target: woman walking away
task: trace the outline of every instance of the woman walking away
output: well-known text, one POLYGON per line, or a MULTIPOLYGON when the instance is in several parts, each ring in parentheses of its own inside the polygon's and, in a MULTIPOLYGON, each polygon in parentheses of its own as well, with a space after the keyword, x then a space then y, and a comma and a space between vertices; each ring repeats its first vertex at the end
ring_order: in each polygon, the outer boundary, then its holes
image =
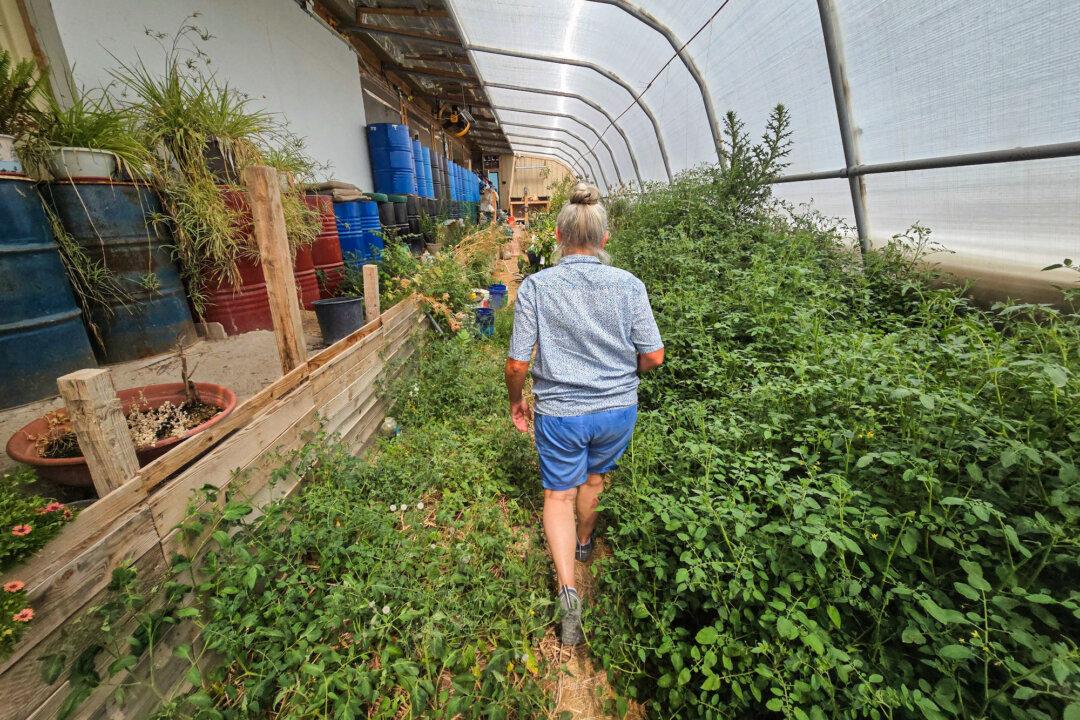
POLYGON ((558 264, 528 277, 518 289, 512 336, 505 371, 512 420, 519 431, 526 432, 533 412, 521 394, 534 350, 533 389, 536 400, 535 439, 545 497, 543 513, 544 530, 560 585, 559 598, 563 612, 561 638, 564 644, 578 645, 584 640, 581 624, 581 603, 574 582, 574 560, 587 561, 593 552, 597 502, 604 485, 604 475, 612 470, 630 442, 636 420, 638 375, 661 365, 665 353, 643 283, 630 273, 606 265, 607 217, 595 186, 578 183, 558 216, 556 232, 562 257, 558 264))

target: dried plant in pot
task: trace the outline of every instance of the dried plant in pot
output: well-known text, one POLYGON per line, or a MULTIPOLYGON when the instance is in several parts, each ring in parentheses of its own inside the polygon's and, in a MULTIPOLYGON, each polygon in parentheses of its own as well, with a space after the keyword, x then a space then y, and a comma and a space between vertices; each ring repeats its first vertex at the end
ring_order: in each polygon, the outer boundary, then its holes
MULTIPOLYGON (((181 366, 181 382, 148 385, 117 391, 124 412, 140 464, 145 465, 178 444, 224 420, 237 405, 236 393, 226 387, 212 383, 192 382, 183 349, 179 347, 177 356, 181 366)), ((92 482, 88 466, 80 450, 66 411, 61 408, 36 419, 19 430, 8 439, 6 450, 12 459, 33 467, 41 479, 69 486, 90 487, 92 482)))

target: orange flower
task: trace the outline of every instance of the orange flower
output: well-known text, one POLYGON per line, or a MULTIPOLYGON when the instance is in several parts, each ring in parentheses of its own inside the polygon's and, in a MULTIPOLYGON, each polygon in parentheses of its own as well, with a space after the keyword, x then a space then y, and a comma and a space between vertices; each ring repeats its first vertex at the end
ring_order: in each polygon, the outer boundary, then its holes
POLYGON ((34 612, 31 608, 27 607, 12 616, 13 622, 26 623, 33 619, 34 615, 34 612))
POLYGON ((17 525, 12 528, 11 534, 17 537, 22 537, 27 535, 31 533, 32 529, 31 525, 25 524, 20 524, 22 525, 17 525))
POLYGON ((18 580, 8 581, 3 587, 6 592, 13 593, 21 591, 25 586, 25 582, 18 580))
POLYGON ((38 512, 40 514, 47 514, 55 511, 64 509, 65 505, 62 503, 54 501, 39 509, 38 512))

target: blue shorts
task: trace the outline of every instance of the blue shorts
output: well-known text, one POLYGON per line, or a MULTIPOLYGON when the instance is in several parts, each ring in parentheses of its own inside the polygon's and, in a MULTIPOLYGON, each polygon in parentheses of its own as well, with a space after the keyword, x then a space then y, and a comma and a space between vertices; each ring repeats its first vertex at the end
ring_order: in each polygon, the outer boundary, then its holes
POLYGON ((577 416, 555 416, 535 415, 535 442, 538 453, 542 484, 545 489, 559 491, 575 488, 585 483, 588 474, 603 474, 611 471, 628 446, 632 436, 637 416, 637 405, 577 416))

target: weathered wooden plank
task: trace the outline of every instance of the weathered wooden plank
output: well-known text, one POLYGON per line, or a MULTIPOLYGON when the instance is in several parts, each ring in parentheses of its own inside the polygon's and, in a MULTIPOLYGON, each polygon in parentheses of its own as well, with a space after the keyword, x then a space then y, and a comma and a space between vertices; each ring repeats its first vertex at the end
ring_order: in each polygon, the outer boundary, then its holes
POLYGON ((35 611, 35 620, 29 626, 10 656, 0 663, 0 675, 12 666, 38 643, 45 639, 51 630, 59 626, 83 606, 87 598, 105 588, 109 583, 112 571, 128 558, 140 557, 159 543, 149 508, 143 506, 78 556, 65 563, 55 565, 53 572, 37 579, 27 586, 28 601, 35 611))
MULTIPOLYGON (((248 500, 257 511, 263 506, 257 503, 264 502, 265 496, 260 498, 270 478, 270 474, 284 462, 282 456, 303 446, 306 441, 305 436, 317 427, 315 410, 311 409, 307 414, 285 430, 271 442, 267 444, 262 453, 243 466, 230 473, 226 484, 222 486, 216 503, 219 507, 224 505, 226 492, 248 500)), ((170 558, 177 553, 189 553, 202 538, 186 544, 180 531, 174 527, 165 537, 162 544, 166 557, 170 558)), ((208 503, 196 501, 198 507, 205 507, 208 503)), ((249 519, 254 519, 260 513, 256 512, 249 519)))
POLYGON ((369 321, 379 317, 381 313, 380 307, 378 266, 375 264, 365 264, 363 267, 364 300, 365 312, 365 320, 369 321))
POLYGON ((301 320, 299 300, 293 272, 293 264, 281 198, 280 186, 276 169, 267 166, 255 165, 244 169, 243 178, 248 191, 254 234, 257 243, 266 286, 276 342, 283 373, 287 373, 306 362, 306 344, 301 320))
POLYGON ((376 390, 379 378, 383 371, 384 365, 380 358, 375 358, 366 364, 366 370, 329 401, 322 404, 318 409, 320 416, 324 419, 325 429, 329 432, 337 432, 344 418, 355 413, 359 403, 376 390))
POLYGON ((132 477, 139 468, 139 463, 123 410, 108 370, 95 368, 75 371, 56 379, 59 391, 64 400, 68 415, 89 469, 94 487, 99 497, 103 497, 132 477))
MULTIPOLYGON (((45 639, 35 645, 16 663, 0 674, 0 720, 15 720, 27 717, 44 703, 52 698, 64 681, 60 680, 48 686, 40 676, 42 657, 57 653, 64 653, 68 659, 68 668, 72 658, 103 639, 99 622, 83 621, 88 611, 109 599, 112 591, 103 589, 91 595, 84 596, 85 601, 66 623, 53 629, 45 639)), ((134 558, 134 567, 137 573, 137 586, 142 593, 157 585, 166 574, 167 566, 160 545, 156 544, 139 558, 134 558)), ((134 630, 137 613, 131 613, 116 624, 116 637, 124 638, 134 630)), ((103 652, 97 657, 96 666, 102 675, 113 658, 103 652)), ((57 700, 63 702, 66 694, 57 700)))
POLYGON ((350 453, 357 454, 366 446, 368 441, 373 437, 385 417, 386 407, 385 401, 380 398, 375 398, 374 402, 360 419, 341 440, 350 453))
POLYGON ((349 353, 341 355, 328 364, 321 367, 312 375, 310 383, 315 397, 326 397, 327 387, 338 382, 342 377, 347 375, 358 365, 363 363, 365 359, 378 356, 382 346, 383 336, 381 330, 368 336, 360 343, 353 347, 349 353))
POLYGON ((368 322, 357 330, 316 354, 308 359, 307 366, 313 373, 339 356, 347 352, 355 345, 381 328, 383 324, 381 317, 374 321, 368 322))
POLYGON ((167 536, 177 524, 183 520, 193 491, 207 484, 222 488, 227 484, 234 470, 244 467, 264 452, 282 432, 306 416, 314 408, 310 385, 304 385, 276 402, 225 442, 211 450, 185 471, 150 495, 148 503, 153 511, 158 532, 163 537, 167 536))

